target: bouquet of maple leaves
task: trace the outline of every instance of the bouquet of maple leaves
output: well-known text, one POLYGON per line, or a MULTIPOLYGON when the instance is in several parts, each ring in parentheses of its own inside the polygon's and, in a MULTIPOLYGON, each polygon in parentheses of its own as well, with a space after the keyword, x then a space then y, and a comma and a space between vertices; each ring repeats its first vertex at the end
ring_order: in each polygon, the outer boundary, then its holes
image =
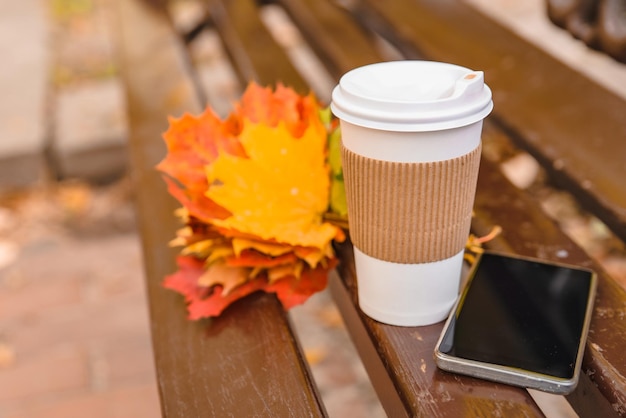
POLYGON ((164 286, 185 295, 189 319, 217 316, 233 302, 255 291, 274 292, 285 308, 302 303, 314 293, 325 289, 329 272, 337 263, 332 242, 346 239, 341 228, 325 220, 325 215, 332 212, 341 217, 347 215, 339 150, 339 129, 328 108, 322 108, 313 95, 301 96, 289 88, 279 85, 274 90, 251 83, 227 119, 222 120, 208 107, 199 117, 186 114, 177 119, 169 118, 170 127, 163 135, 167 146, 167 155, 157 168, 162 172, 169 191, 183 206, 176 212, 184 224, 171 244, 183 247, 177 259, 178 271, 164 278, 164 286))

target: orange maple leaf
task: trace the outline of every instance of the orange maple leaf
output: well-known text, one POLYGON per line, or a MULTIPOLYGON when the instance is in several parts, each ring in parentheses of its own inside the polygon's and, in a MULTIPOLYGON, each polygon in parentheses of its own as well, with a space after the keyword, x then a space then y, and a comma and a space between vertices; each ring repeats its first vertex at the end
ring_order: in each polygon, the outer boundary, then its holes
POLYGON ((168 151, 164 160, 156 168, 176 179, 188 189, 200 189, 204 190, 208 187, 204 174, 204 166, 216 159, 220 152, 224 151, 234 155, 245 155, 237 139, 238 131, 238 124, 233 120, 222 121, 210 108, 198 116, 186 114, 179 118, 169 118, 169 128, 163 135, 168 151))
POLYGON ((239 103, 235 108, 234 115, 241 120, 247 119, 254 123, 262 123, 270 127, 276 127, 280 122, 284 123, 292 136, 299 138, 312 120, 318 120, 319 104, 313 95, 303 96, 297 94, 294 90, 278 84, 274 92, 270 87, 263 88, 255 83, 250 83, 239 103))
POLYGON ((200 220, 209 223, 214 219, 224 219, 232 215, 229 211, 220 206, 210 199, 205 196, 204 191, 189 189, 185 189, 176 184, 171 178, 164 177, 167 187, 169 193, 175 198, 188 210, 189 214, 200 220))

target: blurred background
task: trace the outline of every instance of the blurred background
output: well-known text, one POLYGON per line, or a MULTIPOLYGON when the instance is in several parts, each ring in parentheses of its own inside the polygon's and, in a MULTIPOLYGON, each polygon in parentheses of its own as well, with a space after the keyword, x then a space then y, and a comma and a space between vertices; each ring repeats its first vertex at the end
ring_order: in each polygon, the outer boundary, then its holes
MULTIPOLYGON (((0 71, 0 282, 0 417, 160 417, 145 295, 141 249, 136 227, 126 145, 127 130, 123 89, 116 60, 116 2, 111 0, 0 0, 0 47, 7 62, 0 71)), ((301 339, 333 416, 374 417, 384 415, 329 296, 324 292, 311 299, 306 305, 293 310, 293 320, 308 332, 301 339)), ((194 54, 203 77, 217 86, 216 109, 225 114, 242 89, 224 64, 215 38, 209 33, 196 43, 194 54)), ((170 2, 177 25, 194 24, 202 14, 198 2, 182 0, 170 2)))
MULTIPOLYGON (((140 245, 133 212, 133 193, 127 170, 125 103, 115 52, 115 0, 0 0, 0 50, 4 59, 0 73, 0 417, 155 417, 160 415, 147 316, 140 245)), ((331 416, 372 417, 384 415, 328 294, 321 293, 292 312, 297 326, 307 329, 302 341, 331 416)), ((626 97, 626 67, 550 24, 542 1, 468 0, 588 74, 600 83, 626 97)), ((626 284, 626 267, 623 244, 612 239, 601 224, 581 213, 563 194, 543 188, 544 208, 560 221, 576 241, 605 264, 607 269, 626 284)), ((241 91, 225 64, 216 40, 208 31, 191 51, 201 80, 213 83, 218 112, 225 113, 241 91)), ((538 166, 530 157, 522 154, 502 165, 506 174, 522 188, 536 181, 538 166)), ((286 45, 297 49, 301 38, 280 13, 268 7, 267 21, 286 45)), ((179 0, 170 2, 177 25, 195 24, 200 8, 195 0, 179 0)), ((330 93, 333 80, 319 72, 317 82, 330 93)))
POLYGON ((7 64, 0 71, 0 328, 0 417, 157 417, 159 411, 142 278, 141 251, 136 233, 131 191, 126 176, 126 128, 122 86, 118 80, 114 54, 114 27, 110 1, 29 0, 16 2, 0 1, 0 48, 7 64))

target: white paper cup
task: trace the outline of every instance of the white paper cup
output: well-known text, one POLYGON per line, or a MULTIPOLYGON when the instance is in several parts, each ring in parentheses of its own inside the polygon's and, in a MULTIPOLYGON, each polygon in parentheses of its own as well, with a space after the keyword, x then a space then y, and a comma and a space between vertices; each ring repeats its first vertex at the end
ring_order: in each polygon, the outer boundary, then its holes
POLYGON ((360 308, 373 319, 393 325, 410 326, 427 325, 441 321, 447 316, 458 294, 464 246, 469 230, 479 164, 482 122, 492 109, 491 92, 484 82, 482 73, 449 64, 424 61, 397 61, 370 65, 352 70, 344 75, 333 92, 331 109, 341 122, 343 159, 351 237, 355 248, 355 259, 360 308))

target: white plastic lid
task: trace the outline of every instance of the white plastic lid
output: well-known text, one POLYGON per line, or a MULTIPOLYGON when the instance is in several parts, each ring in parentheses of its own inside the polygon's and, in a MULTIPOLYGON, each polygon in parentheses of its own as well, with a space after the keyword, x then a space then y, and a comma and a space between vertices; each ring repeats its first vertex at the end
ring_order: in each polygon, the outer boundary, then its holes
POLYGON ((480 71, 475 71, 452 64, 428 61, 394 61, 368 65, 351 70, 344 75, 333 91, 331 109, 337 117, 353 124, 374 129, 398 131, 429 131, 456 128, 479 121, 488 115, 493 107, 491 90, 484 83, 484 74, 480 71))

